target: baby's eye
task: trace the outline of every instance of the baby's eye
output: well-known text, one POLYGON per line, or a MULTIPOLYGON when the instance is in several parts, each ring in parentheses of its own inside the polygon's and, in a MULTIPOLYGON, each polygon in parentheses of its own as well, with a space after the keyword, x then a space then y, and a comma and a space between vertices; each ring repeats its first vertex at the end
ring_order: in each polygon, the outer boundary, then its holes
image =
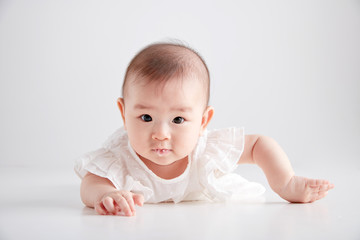
POLYGON ((184 122, 186 120, 182 117, 175 117, 172 122, 176 124, 180 124, 184 122))
POLYGON ((151 122, 152 121, 152 117, 150 115, 146 114, 142 115, 141 114, 141 119, 145 122, 151 122))

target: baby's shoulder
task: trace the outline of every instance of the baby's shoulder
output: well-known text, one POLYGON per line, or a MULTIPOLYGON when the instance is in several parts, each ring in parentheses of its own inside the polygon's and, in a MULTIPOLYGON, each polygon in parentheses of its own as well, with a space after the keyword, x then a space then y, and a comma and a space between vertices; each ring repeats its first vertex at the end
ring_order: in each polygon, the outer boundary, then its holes
POLYGON ((244 139, 244 128, 242 127, 227 127, 229 128, 214 129, 205 131, 205 132, 202 137, 202 139, 205 143, 209 144, 216 143, 214 147, 219 146, 218 143, 235 144, 237 145, 241 140, 241 143, 244 139))
POLYGON ((108 138, 103 144, 103 148, 110 150, 118 149, 119 148, 128 146, 128 136, 126 130, 123 128, 125 127, 122 127, 118 129, 108 137, 108 138))

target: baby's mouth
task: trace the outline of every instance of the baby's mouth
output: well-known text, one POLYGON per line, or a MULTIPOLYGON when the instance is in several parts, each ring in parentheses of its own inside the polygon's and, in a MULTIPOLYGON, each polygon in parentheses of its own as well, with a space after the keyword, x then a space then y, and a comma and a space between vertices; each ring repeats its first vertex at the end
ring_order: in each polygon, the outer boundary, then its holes
POLYGON ((171 152, 173 150, 169 149, 152 149, 152 151, 153 151, 160 156, 163 156, 171 152))

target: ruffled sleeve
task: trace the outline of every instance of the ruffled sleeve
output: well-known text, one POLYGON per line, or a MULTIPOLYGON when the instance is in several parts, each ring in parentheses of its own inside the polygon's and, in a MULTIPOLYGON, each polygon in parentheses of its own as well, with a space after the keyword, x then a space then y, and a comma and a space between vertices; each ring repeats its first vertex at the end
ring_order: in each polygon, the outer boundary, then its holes
POLYGON ((121 128, 111 135, 103 145, 103 147, 97 150, 85 154, 75 161, 75 165, 74 170, 81 179, 89 172, 101 177, 109 179, 117 189, 130 191, 143 194, 145 201, 153 195, 153 191, 136 180, 129 174, 129 168, 134 168, 133 164, 137 162, 131 159, 131 154, 129 153, 127 136, 125 131, 121 128))
MULTIPOLYGON (((110 173, 109 173, 111 168, 116 164, 116 160, 113 153, 110 151, 104 148, 100 148, 100 149, 85 154, 77 160, 76 159, 75 166, 75 171, 80 178, 82 178, 89 172, 90 172, 99 176, 103 177, 107 177, 110 173)), ((117 166, 120 167, 122 166, 117 166)))
POLYGON ((199 177, 200 182, 206 190, 206 195, 213 200, 226 200, 234 198, 239 199, 244 199, 256 197, 264 193, 265 189, 262 185, 248 181, 239 175, 232 172, 237 168, 239 160, 243 152, 245 137, 243 128, 228 128, 226 129, 212 130, 207 132, 199 139, 198 146, 194 153, 194 157, 197 161, 199 177))

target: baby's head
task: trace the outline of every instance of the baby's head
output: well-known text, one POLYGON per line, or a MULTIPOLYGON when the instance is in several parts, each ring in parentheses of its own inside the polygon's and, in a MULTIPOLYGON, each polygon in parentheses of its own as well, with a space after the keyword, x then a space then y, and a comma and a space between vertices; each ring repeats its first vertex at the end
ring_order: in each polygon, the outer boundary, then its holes
POLYGON ((190 48, 184 45, 171 43, 157 43, 147 46, 142 50, 133 58, 128 67, 125 76, 122 88, 122 94, 124 99, 126 99, 127 89, 131 84, 143 84, 156 83, 161 90, 167 82, 176 79, 181 82, 185 79, 192 81, 201 81, 203 85, 202 89, 204 94, 205 104, 207 106, 209 101, 210 89, 210 78, 208 69, 204 60, 200 56, 199 54, 190 48))
POLYGON ((123 98, 118 98, 118 104, 124 121, 124 125, 128 133, 130 144, 142 160, 149 160, 160 165, 167 165, 187 157, 195 147, 198 139, 207 126, 213 115, 213 108, 208 106, 210 82, 208 69, 203 59, 193 50, 183 45, 168 43, 151 44, 138 53, 129 64, 123 84, 123 98))

